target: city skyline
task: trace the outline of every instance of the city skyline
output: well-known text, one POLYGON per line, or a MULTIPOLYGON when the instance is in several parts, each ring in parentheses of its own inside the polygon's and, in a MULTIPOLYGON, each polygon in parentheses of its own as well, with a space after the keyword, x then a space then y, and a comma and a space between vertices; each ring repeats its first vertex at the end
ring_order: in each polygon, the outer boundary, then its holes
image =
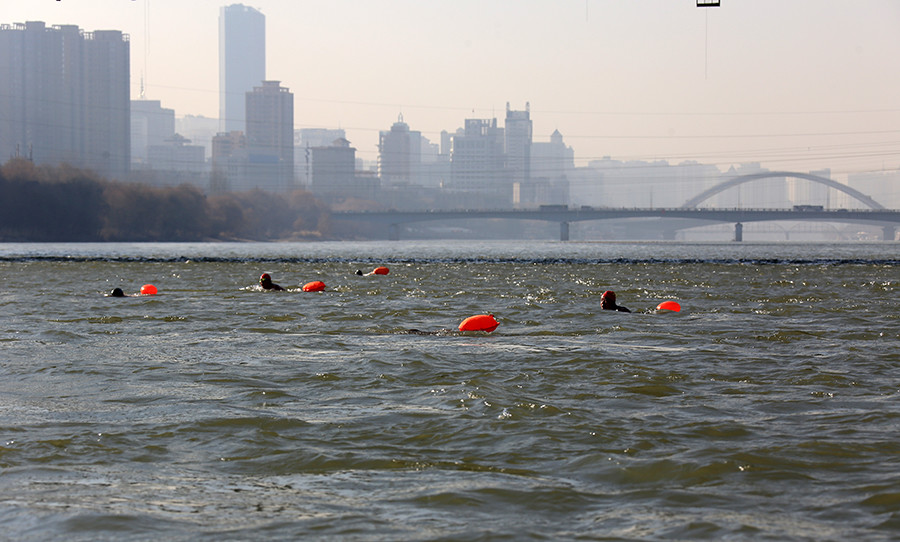
MULTIPOLYGON (((695 161, 727 167, 732 164, 756 162, 772 169, 830 169, 836 175, 899 168, 900 83, 889 61, 900 52, 900 37, 894 29, 900 18, 900 3, 877 0, 856 5, 843 2, 725 1, 720 8, 697 8, 693 0, 632 2, 496 3, 484 5, 468 1, 438 5, 396 0, 372 6, 339 1, 321 5, 272 0, 251 3, 267 18, 267 78, 279 80, 295 94, 294 128, 342 128, 362 159, 376 161, 379 135, 402 113, 406 123, 431 141, 439 141, 441 130, 456 131, 469 118, 502 119, 507 102, 517 111, 530 102, 534 142, 545 142, 556 129, 574 149, 578 166, 597 159, 695 161)), ((218 12, 231 2, 180 3, 169 0, 138 0, 111 3, 57 2, 4 6, 3 23, 43 20, 49 25, 76 24, 86 31, 117 28, 131 36, 132 99, 144 94, 183 115, 218 116, 218 12)))

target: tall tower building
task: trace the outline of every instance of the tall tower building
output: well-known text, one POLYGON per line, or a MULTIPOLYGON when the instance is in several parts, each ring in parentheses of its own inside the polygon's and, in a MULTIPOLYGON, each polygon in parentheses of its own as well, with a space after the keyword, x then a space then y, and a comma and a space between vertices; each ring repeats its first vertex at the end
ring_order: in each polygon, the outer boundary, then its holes
POLYGON ((507 173, 513 183, 524 183, 530 181, 531 159, 531 151, 533 135, 532 122, 530 118, 530 104, 526 103, 526 111, 513 111, 507 102, 505 125, 505 144, 507 173))
POLYGON ((391 186, 415 184, 420 184, 419 173, 421 162, 421 155, 422 141, 421 132, 411 130, 400 115, 397 122, 392 125, 390 131, 381 131, 379 135, 379 173, 383 186, 391 186))
POLYGON ((254 8, 238 4, 220 7, 219 24, 219 106, 220 132, 245 131, 245 94, 262 83, 265 78, 265 16, 254 8))
POLYGON ((283 192, 294 188, 294 129, 293 94, 278 81, 263 81, 261 86, 255 86, 251 92, 246 93, 246 132, 250 163, 249 167, 256 172, 257 179, 253 186, 277 192, 283 192))
POLYGON ((105 176, 118 177, 128 172, 130 165, 130 49, 128 36, 115 30, 83 32, 75 25, 47 26, 42 22, 28 22, 24 24, 0 25, 0 154, 0 162, 16 155, 26 157, 42 164, 68 163, 77 167, 90 168, 105 176))

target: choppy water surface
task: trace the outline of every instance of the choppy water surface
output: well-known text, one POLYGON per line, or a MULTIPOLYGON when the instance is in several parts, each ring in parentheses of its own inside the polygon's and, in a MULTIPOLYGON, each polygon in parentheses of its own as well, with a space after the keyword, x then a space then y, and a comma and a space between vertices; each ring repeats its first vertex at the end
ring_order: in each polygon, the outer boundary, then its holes
POLYGON ((900 324, 897 313, 900 254, 897 244, 832 245, 512 243, 400 244, 0 245, 0 533, 18 540, 337 538, 351 540, 557 540, 574 539, 891 540, 900 536, 900 324), (455 332, 463 317, 489 311, 502 323, 493 334, 455 332), (598 295, 609 288, 634 314, 600 312, 598 295), (116 299, 102 295, 117 286, 133 294, 146 282, 158 286, 159 295, 116 299), (254 280, 265 271, 290 292, 258 292, 254 280), (667 298, 681 302, 683 312, 657 314, 651 309, 667 298), (388 264, 389 276, 357 277, 353 271, 388 264), (298 286, 316 279, 328 284, 323 293, 303 293, 298 286), (431 335, 403 334, 407 328, 441 332, 431 335))

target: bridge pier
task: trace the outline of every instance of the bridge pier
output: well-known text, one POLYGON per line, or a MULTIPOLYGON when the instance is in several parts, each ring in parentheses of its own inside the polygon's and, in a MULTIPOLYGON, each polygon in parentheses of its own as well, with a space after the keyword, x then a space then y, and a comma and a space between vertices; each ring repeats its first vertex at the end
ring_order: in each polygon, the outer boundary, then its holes
POLYGON ((883 226, 883 241, 892 241, 896 240, 896 226, 883 226))
POLYGON ((560 241, 569 241, 569 222, 564 221, 560 223, 560 241))
POLYGON ((389 241, 399 241, 399 231, 400 227, 399 224, 394 223, 389 225, 389 241))
POLYGON ((734 242, 743 242, 743 224, 739 222, 735 224, 734 233, 734 242))

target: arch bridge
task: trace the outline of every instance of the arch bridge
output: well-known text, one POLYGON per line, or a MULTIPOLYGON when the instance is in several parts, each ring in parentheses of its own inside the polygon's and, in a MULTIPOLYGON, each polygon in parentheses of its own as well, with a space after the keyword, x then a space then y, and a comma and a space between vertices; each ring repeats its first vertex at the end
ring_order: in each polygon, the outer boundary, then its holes
POLYGON ((816 175, 793 172, 765 172, 739 176, 723 181, 691 198, 678 208, 596 208, 592 207, 570 208, 565 205, 543 205, 536 209, 397 211, 348 211, 331 213, 334 219, 375 222, 388 225, 390 240, 399 240, 400 226, 405 223, 457 219, 494 219, 498 218, 555 222, 560 223, 560 240, 569 241, 569 226, 571 222, 625 218, 662 218, 734 223, 734 241, 743 241, 743 222, 793 220, 876 224, 882 227, 884 240, 894 240, 900 219, 900 210, 889 210, 870 197, 850 187, 816 175), (868 207, 862 210, 828 209, 812 205, 798 205, 791 209, 729 209, 697 208, 700 203, 730 188, 761 179, 795 177, 824 185, 847 194, 868 207))
POLYGON ((728 189, 747 183, 768 178, 785 178, 789 177, 803 179, 832 188, 847 194, 872 209, 885 209, 882 205, 870 197, 850 187, 824 177, 806 173, 775 171, 777 172, 766 172, 742 175, 723 181, 691 198, 682 205, 683 208, 696 208, 698 204, 728 189))

